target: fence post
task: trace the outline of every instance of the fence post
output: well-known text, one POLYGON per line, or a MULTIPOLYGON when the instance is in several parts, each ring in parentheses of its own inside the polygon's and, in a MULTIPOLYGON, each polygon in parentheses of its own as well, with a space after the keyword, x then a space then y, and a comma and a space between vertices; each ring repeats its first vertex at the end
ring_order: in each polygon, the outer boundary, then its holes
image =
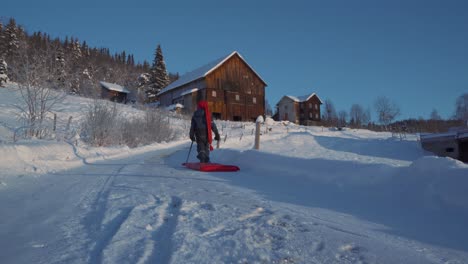
POLYGON ((263 116, 258 116, 256 120, 256 127, 255 140, 255 144, 254 148, 258 150, 260 147, 260 135, 261 123, 264 122, 263 116))
POLYGON ((68 122, 66 127, 66 131, 68 131, 70 127, 72 119, 72 116, 70 116, 68 120, 68 122))
POLYGON ((56 112, 55 114, 54 112, 54 120, 53 129, 54 133, 56 130, 57 116, 56 112))

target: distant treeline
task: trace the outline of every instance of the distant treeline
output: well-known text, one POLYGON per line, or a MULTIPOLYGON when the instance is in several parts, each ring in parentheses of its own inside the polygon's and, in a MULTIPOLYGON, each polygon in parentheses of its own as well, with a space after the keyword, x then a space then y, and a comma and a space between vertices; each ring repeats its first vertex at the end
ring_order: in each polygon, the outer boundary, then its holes
POLYGON ((465 127, 466 125, 463 120, 454 120, 456 119, 448 120, 437 120, 431 119, 427 120, 423 119, 406 119, 408 120, 403 120, 392 123, 391 126, 392 130, 413 133, 438 133, 447 132, 451 129, 456 128, 465 127))

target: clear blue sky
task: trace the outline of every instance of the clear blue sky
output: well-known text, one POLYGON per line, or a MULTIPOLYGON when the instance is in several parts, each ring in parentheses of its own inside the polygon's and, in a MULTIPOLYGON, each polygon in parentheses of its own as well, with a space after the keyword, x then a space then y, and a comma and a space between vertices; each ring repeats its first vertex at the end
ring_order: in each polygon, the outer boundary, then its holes
POLYGON ((160 42, 168 71, 183 74, 229 53, 236 49, 267 83, 266 97, 272 107, 285 95, 298 96, 316 92, 322 100, 329 99, 334 103, 336 109, 349 111, 352 104, 357 103, 372 110, 372 119, 376 118, 372 104, 378 96, 386 96, 397 103, 403 113, 398 119, 428 117, 435 108, 444 119, 453 114, 456 98, 462 94, 468 92, 468 1, 442 0, 355 0, 305 1, 247 0, 225 1, 218 0, 178 1, 88 1, 24 1, 18 0, 2 2, 0 12, 2 19, 13 17, 30 32, 39 31, 47 32, 53 37, 73 36, 93 46, 110 48, 112 52, 126 51, 134 54, 137 61, 153 60, 155 48, 160 42))

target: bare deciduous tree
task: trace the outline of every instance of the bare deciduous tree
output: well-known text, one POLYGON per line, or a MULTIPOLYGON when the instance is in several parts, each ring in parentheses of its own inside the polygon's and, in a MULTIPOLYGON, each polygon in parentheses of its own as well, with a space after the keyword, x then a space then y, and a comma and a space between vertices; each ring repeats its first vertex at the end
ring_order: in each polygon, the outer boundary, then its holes
POLYGON ((327 125, 334 126, 338 125, 337 124, 337 120, 338 120, 336 111, 334 106, 331 100, 330 99, 326 99, 325 101, 324 108, 323 121, 325 121, 327 125))
POLYGON ((466 94, 463 94, 457 98, 455 108, 455 119, 461 120, 468 124, 468 93, 464 93, 466 94))
POLYGON ((400 110, 398 106, 393 102, 390 101, 390 99, 384 96, 380 96, 382 97, 377 98, 374 104, 375 109, 377 113, 379 122, 385 126, 386 127, 400 114, 400 110))
MULTIPOLYGON (((17 72, 17 76, 21 76, 21 81, 18 86, 24 104, 16 106, 20 111, 20 118, 24 120, 30 136, 43 137, 46 130, 44 123, 47 114, 51 111, 55 104, 63 100, 65 94, 53 91, 46 87, 49 74, 48 69, 43 66, 44 58, 38 54, 30 55, 26 52, 28 50, 23 48, 18 57, 19 62, 17 67, 15 69, 17 72)), ((27 45, 27 43, 22 42, 21 45, 27 45)))
POLYGON ((433 109, 430 115, 430 120, 440 120, 442 119, 437 110, 435 109, 433 109))
POLYGON ((345 111, 343 110, 338 112, 338 126, 343 127, 345 127, 347 123, 348 113, 345 111))
POLYGON ((350 112, 350 123, 351 125, 356 127, 360 127, 364 124, 366 124, 369 120, 369 119, 364 109, 361 105, 357 104, 353 104, 351 107, 350 112))

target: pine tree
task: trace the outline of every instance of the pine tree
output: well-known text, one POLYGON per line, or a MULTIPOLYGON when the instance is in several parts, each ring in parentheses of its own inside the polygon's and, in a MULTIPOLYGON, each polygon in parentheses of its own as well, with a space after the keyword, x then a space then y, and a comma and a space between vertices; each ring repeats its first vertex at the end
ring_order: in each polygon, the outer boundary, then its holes
POLYGON ((57 88, 65 88, 66 84, 66 62, 64 53, 62 48, 60 46, 57 51, 56 57, 55 60, 55 85, 53 85, 57 88))
POLYGON ((6 50, 4 33, 3 26, 2 22, 0 20, 0 87, 8 81, 7 70, 7 65, 4 59, 5 58, 6 50))
POLYGON ((72 66, 73 64, 71 71, 71 86, 70 84, 71 91, 69 91, 73 94, 80 94, 81 92, 80 81, 82 73, 83 68, 81 64, 82 53, 81 50, 81 46, 78 40, 73 40, 73 37, 72 40, 71 46, 72 60, 72 66))
POLYGON ((5 46, 4 42, 5 44, 4 38, 5 40, 4 34, 3 25, 1 21, 0 22, 0 59, 4 58, 6 50, 5 46))
POLYGON ((16 24, 16 21, 12 18, 11 18, 5 29, 3 33, 4 39, 4 47, 5 59, 9 60, 13 60, 17 55, 19 47, 19 41, 18 37, 19 33, 19 30, 16 24))
POLYGON ((157 100, 157 94, 165 87, 170 83, 169 75, 168 75, 162 52, 161 46, 158 44, 155 54, 155 58, 153 62, 153 65, 151 69, 151 83, 147 92, 148 101, 152 102, 157 100))
POLYGON ((7 65, 3 58, 0 57, 0 87, 4 85, 4 84, 8 82, 7 69, 7 65))

